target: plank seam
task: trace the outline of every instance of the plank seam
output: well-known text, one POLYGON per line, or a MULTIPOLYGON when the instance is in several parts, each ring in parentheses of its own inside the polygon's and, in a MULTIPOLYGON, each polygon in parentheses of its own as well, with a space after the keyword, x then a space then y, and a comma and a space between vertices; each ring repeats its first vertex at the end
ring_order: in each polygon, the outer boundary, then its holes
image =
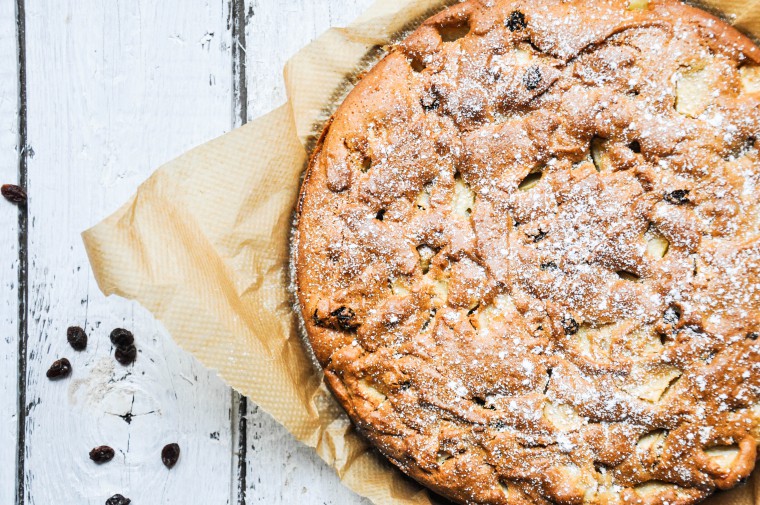
MULTIPOLYGON (((248 117, 248 102, 246 64, 246 28, 247 20, 245 6, 245 0, 231 0, 232 34, 232 51, 233 119, 232 117, 233 127, 241 126, 247 123, 248 117)), ((237 444, 237 450, 233 452, 233 468, 235 468, 234 456, 237 456, 237 505, 246 505, 247 479, 247 398, 233 390, 232 399, 234 405, 232 423, 233 444, 237 444)))
POLYGON ((234 126, 242 126, 247 122, 248 100, 246 73, 246 35, 245 31, 246 25, 245 0, 232 0, 232 48, 233 70, 233 116, 234 126))
POLYGON ((238 437, 233 437, 233 441, 237 441, 237 472, 238 476, 237 489, 237 505, 246 505, 247 501, 247 410, 248 402, 246 397, 238 393, 233 390, 233 401, 236 401, 237 409, 237 426, 234 427, 238 437))
MULTIPOLYGON (((18 251, 18 367, 17 439, 16 484, 16 505, 25 504, 25 452, 27 411, 26 406, 26 388, 28 325, 27 317, 28 303, 28 211, 26 203, 19 206, 18 251)), ((25 7, 24 0, 16 0, 16 24, 18 80, 18 183, 26 192, 27 188, 27 159, 28 154, 27 121, 26 58, 25 7)))

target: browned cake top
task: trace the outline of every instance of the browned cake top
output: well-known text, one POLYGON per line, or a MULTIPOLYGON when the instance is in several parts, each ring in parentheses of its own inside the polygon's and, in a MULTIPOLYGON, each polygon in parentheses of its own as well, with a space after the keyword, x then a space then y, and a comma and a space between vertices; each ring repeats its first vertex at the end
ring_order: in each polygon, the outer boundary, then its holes
POLYGON ((329 385, 358 428, 401 469, 430 488, 461 503, 618 503, 685 504, 741 482, 753 469, 760 432, 760 230, 758 130, 760 118, 760 51, 747 39, 715 17, 673 1, 467 0, 429 19, 362 79, 326 127, 302 189, 295 256, 298 291, 309 337, 329 385))

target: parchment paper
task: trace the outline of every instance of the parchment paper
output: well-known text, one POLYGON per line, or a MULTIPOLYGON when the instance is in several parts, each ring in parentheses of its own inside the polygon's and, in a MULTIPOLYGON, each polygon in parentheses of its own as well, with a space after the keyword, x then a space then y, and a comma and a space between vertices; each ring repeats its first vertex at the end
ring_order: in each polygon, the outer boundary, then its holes
MULTIPOLYGON (((321 373, 310 360, 300 335, 288 285, 289 240, 294 206, 310 146, 326 120, 352 86, 357 76, 383 55, 383 47, 453 0, 380 0, 349 27, 331 29, 292 58, 284 68, 289 103, 160 167, 119 210, 82 235, 97 282, 106 295, 115 294, 140 302, 165 325, 179 345, 196 356, 205 366, 218 371, 223 379, 281 422, 296 438, 313 447, 349 487, 379 505, 429 504, 442 502, 396 470, 360 438, 323 384, 321 373)), ((707 0, 704 5, 720 11, 745 32, 760 34, 760 0, 707 0)), ((760 505, 760 489, 753 478, 747 486, 711 497, 712 505, 760 505)))

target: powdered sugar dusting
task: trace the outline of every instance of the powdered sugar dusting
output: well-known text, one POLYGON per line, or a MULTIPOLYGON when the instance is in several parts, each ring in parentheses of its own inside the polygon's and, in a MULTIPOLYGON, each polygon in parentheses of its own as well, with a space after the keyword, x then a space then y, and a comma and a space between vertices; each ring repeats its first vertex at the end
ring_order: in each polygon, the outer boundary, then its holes
POLYGON ((462 3, 431 19, 397 47, 357 87, 337 113, 313 161, 303 197, 297 257, 298 289, 310 338, 329 383, 354 420, 380 448, 404 470, 462 502, 506 503, 509 496, 574 504, 619 502, 690 503, 716 488, 730 488, 751 471, 760 430, 760 234, 760 207, 756 196, 760 167, 756 142, 760 117, 760 92, 747 61, 756 49, 718 22, 676 2, 502 1, 462 3))

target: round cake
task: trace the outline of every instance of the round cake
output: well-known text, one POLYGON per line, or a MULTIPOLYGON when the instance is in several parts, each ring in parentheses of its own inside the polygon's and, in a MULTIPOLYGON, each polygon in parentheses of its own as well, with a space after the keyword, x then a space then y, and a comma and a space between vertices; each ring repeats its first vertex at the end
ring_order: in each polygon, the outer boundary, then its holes
POLYGON ((360 432, 405 473, 441 495, 467 504, 688 504, 743 482, 754 468, 760 434, 760 146, 760 51, 750 40, 714 16, 673 0, 469 0, 452 6, 424 22, 362 78, 325 127, 311 160, 300 195, 294 251, 297 291, 308 337, 327 383, 360 432))

